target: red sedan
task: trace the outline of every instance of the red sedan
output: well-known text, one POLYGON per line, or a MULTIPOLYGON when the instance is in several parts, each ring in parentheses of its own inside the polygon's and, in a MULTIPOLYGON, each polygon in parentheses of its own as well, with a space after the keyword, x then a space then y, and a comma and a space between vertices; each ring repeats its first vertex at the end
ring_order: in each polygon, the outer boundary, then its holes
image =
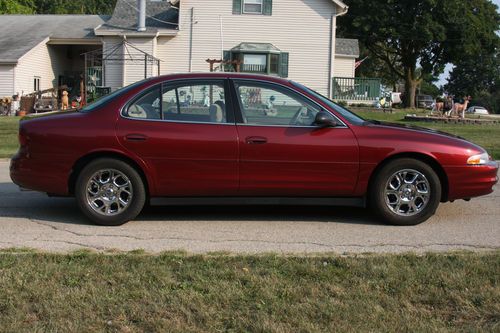
POLYGON ((498 164, 492 160, 484 149, 461 138, 430 130, 365 120, 300 84, 272 77, 240 74, 214 73, 171 75, 145 80, 119 90, 78 111, 26 117, 21 121, 19 133, 20 149, 11 162, 10 172, 12 180, 21 187, 45 192, 53 196, 75 196, 82 212, 96 223, 104 225, 119 225, 135 218, 146 203, 178 205, 235 204, 336 205, 369 206, 383 221, 398 225, 413 225, 423 222, 433 215, 440 203, 490 194, 497 181, 498 164))

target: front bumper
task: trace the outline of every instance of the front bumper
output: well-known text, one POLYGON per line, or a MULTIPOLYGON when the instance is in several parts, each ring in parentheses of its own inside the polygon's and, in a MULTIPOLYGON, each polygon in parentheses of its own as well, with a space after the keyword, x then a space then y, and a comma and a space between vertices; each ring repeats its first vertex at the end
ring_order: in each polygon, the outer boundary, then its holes
POLYGON ((498 182, 499 178, 498 177, 499 163, 495 161, 491 161, 486 164, 474 166, 473 165, 457 166, 449 166, 444 168, 448 178, 449 187, 448 196, 448 200, 466 199, 486 195, 491 193, 494 191, 494 187, 498 182))

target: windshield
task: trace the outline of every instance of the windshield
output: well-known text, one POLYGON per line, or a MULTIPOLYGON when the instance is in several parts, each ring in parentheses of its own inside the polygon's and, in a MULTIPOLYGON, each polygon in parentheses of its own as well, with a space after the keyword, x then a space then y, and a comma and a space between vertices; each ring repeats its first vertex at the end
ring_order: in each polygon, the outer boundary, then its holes
POLYGON ((319 93, 303 85, 293 81, 291 81, 292 84, 301 89, 307 92, 320 100, 340 114, 344 118, 351 123, 355 125, 363 125, 366 120, 355 114, 351 111, 337 104, 331 100, 319 93))
POLYGON ((112 100, 116 97, 121 95, 131 90, 144 83, 147 80, 142 80, 140 81, 125 87, 123 87, 105 96, 104 96, 79 110, 81 112, 90 112, 106 104, 112 100))

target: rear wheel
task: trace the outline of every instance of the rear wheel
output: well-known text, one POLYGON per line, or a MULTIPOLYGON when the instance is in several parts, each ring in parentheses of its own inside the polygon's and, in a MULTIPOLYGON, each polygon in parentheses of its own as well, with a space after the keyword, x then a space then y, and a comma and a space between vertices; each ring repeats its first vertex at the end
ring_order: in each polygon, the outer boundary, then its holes
POLYGON ((417 225, 429 219, 435 212, 440 202, 441 194, 441 184, 439 178, 434 170, 427 164, 418 160, 407 158, 403 158, 392 161, 383 167, 377 174, 370 190, 370 206, 378 215, 383 221, 395 225, 417 225))
POLYGON ((79 208, 92 221, 97 224, 108 226, 116 226, 121 225, 135 218, 140 213, 144 206, 146 199, 146 194, 143 182, 137 171, 127 163, 115 159, 103 158, 91 162, 84 168, 78 177, 77 181, 75 194, 79 208))

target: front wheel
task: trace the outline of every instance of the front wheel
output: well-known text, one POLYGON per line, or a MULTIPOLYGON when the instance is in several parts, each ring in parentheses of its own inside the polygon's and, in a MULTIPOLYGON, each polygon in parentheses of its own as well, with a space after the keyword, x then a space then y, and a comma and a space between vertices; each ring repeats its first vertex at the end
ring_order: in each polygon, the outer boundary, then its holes
POLYGON ((377 173, 370 189, 370 206, 379 216, 385 222, 395 225, 417 225, 429 219, 435 212, 440 202, 441 194, 441 184, 439 178, 434 170, 427 164, 418 160, 407 158, 403 158, 392 161, 386 165, 377 173))
POLYGON ((121 225, 133 219, 140 213, 144 206, 146 199, 146 192, 142 179, 136 170, 128 164, 119 160, 106 158, 102 158, 91 162, 84 168, 78 177, 77 181, 75 194, 79 208, 86 216, 96 224, 108 226, 116 226, 121 225))

